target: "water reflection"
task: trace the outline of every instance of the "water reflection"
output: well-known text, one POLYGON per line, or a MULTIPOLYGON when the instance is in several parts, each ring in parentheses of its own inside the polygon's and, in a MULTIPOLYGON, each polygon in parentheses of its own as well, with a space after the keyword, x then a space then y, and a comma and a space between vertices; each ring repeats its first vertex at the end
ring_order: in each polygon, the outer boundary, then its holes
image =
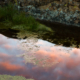
MULTIPOLYGON (((51 65, 53 63, 55 64, 50 67, 44 67, 40 66, 40 65, 44 64, 42 62, 38 63, 40 64, 39 66, 37 65, 32 64, 34 63, 29 63, 29 61, 26 65, 25 62, 24 57, 16 57, 16 55, 23 54, 24 52, 24 51, 19 49, 19 44, 20 46, 19 42, 20 40, 8 38, 4 36, 1 33, 0 36, 0 74, 18 75, 21 75, 27 78, 32 78, 36 80, 54 80, 52 79, 57 80, 80 80, 80 49, 68 47, 56 46, 56 45, 40 39, 38 41, 36 44, 41 47, 39 49, 35 54, 35 55, 37 59, 37 60, 43 58, 41 59, 46 59, 45 63, 51 65)), ((22 42, 24 41, 23 39, 22 42)), ((31 52, 30 54, 32 54, 31 52)))

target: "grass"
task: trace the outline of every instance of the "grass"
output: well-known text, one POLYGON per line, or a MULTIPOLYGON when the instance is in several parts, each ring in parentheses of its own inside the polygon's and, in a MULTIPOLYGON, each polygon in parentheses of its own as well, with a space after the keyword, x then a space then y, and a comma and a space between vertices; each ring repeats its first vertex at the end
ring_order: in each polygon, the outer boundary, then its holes
POLYGON ((0 7, 0 22, 6 21, 7 20, 12 21, 12 19, 14 15, 14 14, 18 14, 18 11, 15 9, 14 8, 13 4, 11 2, 9 5, 4 7, 0 7))
MULTIPOLYGON (((11 3, 9 3, 8 6, 2 7, 0 7, 0 24, 4 25, 3 26, 3 27, 8 28, 22 30, 32 31, 36 32, 40 31, 50 31, 52 30, 46 27, 46 29, 45 26, 42 25, 38 22, 31 16, 29 15, 28 17, 24 16, 26 15, 25 12, 17 11, 19 10, 15 9, 14 5, 11 3), (40 26, 44 27, 44 28, 40 28, 40 26), (42 29, 43 29, 44 30, 42 30, 42 29)), ((2 25, 0 28, 1 30, 2 25)))
POLYGON ((0 75, 0 80, 35 80, 33 79, 27 79, 24 77, 20 76, 16 76, 4 75, 0 75))

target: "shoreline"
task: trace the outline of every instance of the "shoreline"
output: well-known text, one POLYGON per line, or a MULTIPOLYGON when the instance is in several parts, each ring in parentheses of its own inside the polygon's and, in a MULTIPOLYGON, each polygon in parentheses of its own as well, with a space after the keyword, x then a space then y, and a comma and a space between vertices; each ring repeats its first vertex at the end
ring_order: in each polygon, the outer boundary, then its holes
POLYGON ((45 20, 35 19, 36 21, 40 22, 40 23, 45 25, 53 29, 53 25, 55 27, 62 27, 60 26, 65 27, 67 28, 70 27, 72 28, 72 27, 76 28, 80 28, 80 27, 79 27, 75 25, 69 25, 58 22, 53 22, 45 20))

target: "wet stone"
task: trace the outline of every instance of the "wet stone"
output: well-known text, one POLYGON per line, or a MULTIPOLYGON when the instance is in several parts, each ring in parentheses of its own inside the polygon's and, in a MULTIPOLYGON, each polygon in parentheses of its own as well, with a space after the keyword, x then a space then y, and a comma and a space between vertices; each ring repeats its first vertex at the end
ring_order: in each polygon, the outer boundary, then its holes
POLYGON ((40 10, 36 10, 35 13, 39 13, 40 15, 41 11, 40 10))
POLYGON ((78 11, 76 12, 80 14, 80 11, 78 11))
POLYGON ((31 13, 35 13, 36 10, 33 10, 32 8, 31 13))
POLYGON ((28 9, 24 9, 25 13, 26 12, 30 11, 28 9))

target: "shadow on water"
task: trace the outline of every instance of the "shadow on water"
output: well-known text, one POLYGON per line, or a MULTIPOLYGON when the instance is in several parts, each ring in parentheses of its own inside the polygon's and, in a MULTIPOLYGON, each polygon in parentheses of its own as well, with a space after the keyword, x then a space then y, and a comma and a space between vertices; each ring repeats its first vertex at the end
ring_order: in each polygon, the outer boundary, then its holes
POLYGON ((17 34, 15 34, 19 32, 19 30, 7 29, 0 29, 0 33, 6 36, 6 37, 13 38, 17 38, 17 34))
POLYGON ((46 33, 48 34, 43 35, 43 40, 47 40, 47 38, 50 39, 49 41, 56 44, 61 44, 59 45, 63 44, 63 46, 67 46, 68 47, 73 45, 74 43, 75 47, 79 48, 80 42, 80 34, 79 36, 80 32, 80 27, 68 25, 60 23, 47 21, 43 20, 35 19, 42 24, 43 24, 51 28, 54 32, 54 34, 46 33))

